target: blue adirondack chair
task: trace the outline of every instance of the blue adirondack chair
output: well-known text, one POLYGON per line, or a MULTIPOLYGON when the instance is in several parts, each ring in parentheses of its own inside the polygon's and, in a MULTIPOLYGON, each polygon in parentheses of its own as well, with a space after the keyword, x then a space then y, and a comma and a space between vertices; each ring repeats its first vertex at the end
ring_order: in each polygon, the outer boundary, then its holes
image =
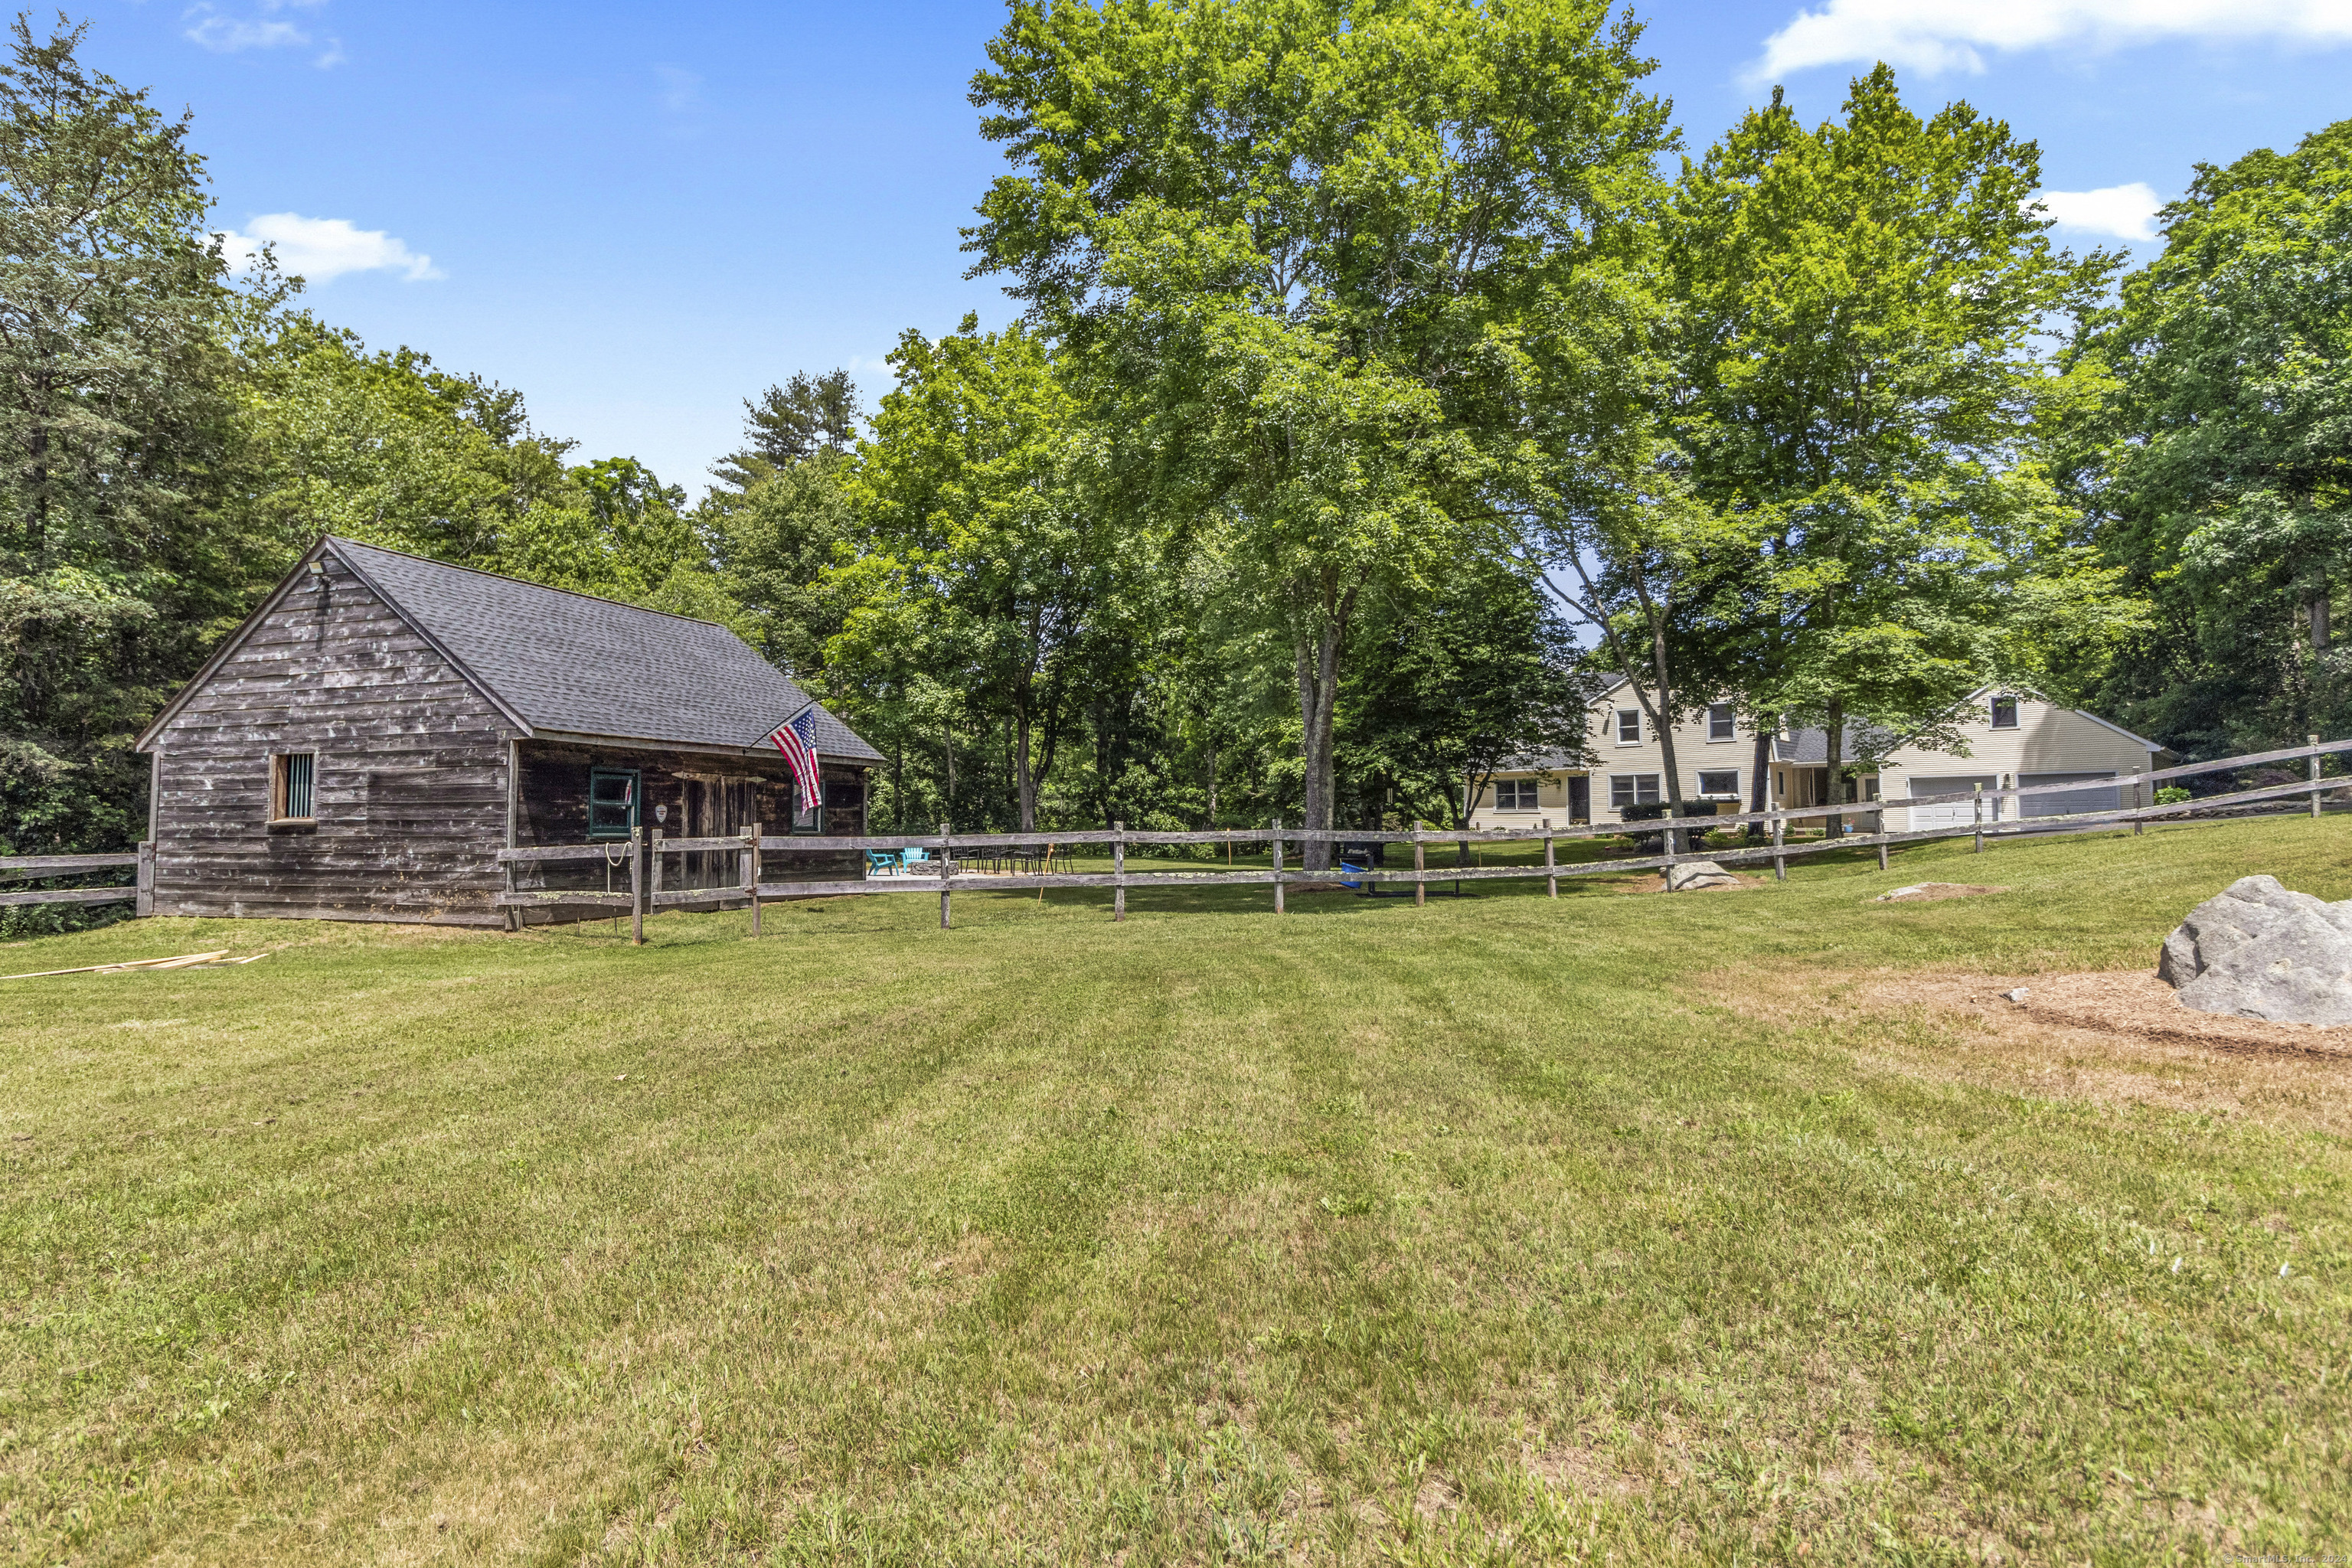
POLYGON ((866 870, 868 875, 889 875, 897 873, 900 868, 898 859, 887 851, 865 850, 866 870))
POLYGON ((901 869, 911 869, 914 866, 929 862, 930 858, 927 849, 918 847, 909 847, 901 852, 901 869))

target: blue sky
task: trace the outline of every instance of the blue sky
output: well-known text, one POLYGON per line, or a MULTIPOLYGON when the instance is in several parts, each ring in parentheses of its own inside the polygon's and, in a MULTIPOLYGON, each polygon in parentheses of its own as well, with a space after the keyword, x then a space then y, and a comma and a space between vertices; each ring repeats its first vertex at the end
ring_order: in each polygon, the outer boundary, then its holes
MULTIPOLYGON (((1011 313, 993 283, 965 279, 957 230, 1003 161, 977 134, 966 87, 1003 14, 1001 5, 551 4, 364 5, 355 0, 109 0, 94 12, 87 56, 98 68, 193 111, 226 231, 268 239, 312 271, 311 307, 381 348, 405 343, 524 391, 540 428, 580 440, 580 456, 635 455, 698 495, 708 464, 737 443, 742 398, 797 370, 849 365, 872 396, 888 384, 882 357, 906 326, 939 333, 971 310, 994 325, 1011 313)), ((1809 120, 1834 112, 1848 78, 1882 55, 1895 63, 1915 105, 1966 98, 2041 143, 2054 210, 2083 220, 2066 239, 2111 244, 2142 226, 2148 201, 2178 194, 2196 161, 2223 162, 2352 114, 2352 0, 1746 0, 1642 6, 1656 76, 1692 145, 1701 147, 1779 80, 1809 120)))

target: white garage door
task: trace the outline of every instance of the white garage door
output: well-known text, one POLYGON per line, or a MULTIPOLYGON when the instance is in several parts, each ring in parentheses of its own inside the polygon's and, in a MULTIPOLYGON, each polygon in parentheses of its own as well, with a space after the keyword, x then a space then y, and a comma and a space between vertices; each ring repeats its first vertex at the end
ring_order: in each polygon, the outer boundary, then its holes
MULTIPOLYGON (((1972 798, 1910 808, 1910 828, 1914 831, 1974 826, 1977 812, 1972 798)), ((1910 796, 1918 797, 1954 794, 1969 794, 1980 785, 1988 792, 1998 787, 1998 774, 1938 777, 1913 777, 1908 781, 1910 796)), ((1999 802, 1989 803, 1984 815, 1987 822, 1996 820, 1999 802)))
POLYGON ((2026 818, 2116 809, 2120 806, 2120 787, 2109 782, 2116 776, 2113 770, 2093 773, 2024 773, 2019 776, 2020 788, 2082 783, 2089 787, 2041 795, 2026 795, 2019 803, 2026 818))

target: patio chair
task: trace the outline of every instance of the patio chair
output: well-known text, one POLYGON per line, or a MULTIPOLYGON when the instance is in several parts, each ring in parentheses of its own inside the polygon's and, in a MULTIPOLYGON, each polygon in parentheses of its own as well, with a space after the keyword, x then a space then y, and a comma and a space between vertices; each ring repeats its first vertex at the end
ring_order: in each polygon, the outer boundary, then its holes
POLYGON ((902 870, 910 870, 913 867, 929 862, 931 858, 927 849, 919 847, 910 847, 901 851, 900 865, 902 870))
POLYGON ((870 849, 865 851, 866 874, 870 876, 897 874, 900 869, 900 864, 897 857, 888 852, 870 849))

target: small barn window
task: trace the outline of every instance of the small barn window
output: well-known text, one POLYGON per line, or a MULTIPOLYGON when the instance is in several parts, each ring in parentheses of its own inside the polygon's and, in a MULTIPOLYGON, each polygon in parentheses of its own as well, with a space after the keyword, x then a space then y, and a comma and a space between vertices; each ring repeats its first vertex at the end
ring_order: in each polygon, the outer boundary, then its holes
POLYGON ((637 770, 595 768, 591 770, 588 809, 590 839, 629 838, 637 826, 641 780, 637 770))
POLYGON ((310 820, 315 817, 314 791, 315 752, 273 754, 271 761, 271 814, 273 820, 310 820))
POLYGON ((1991 699, 1990 727, 1995 729, 2013 729, 2019 727, 2018 699, 2013 695, 2000 695, 1991 699))

